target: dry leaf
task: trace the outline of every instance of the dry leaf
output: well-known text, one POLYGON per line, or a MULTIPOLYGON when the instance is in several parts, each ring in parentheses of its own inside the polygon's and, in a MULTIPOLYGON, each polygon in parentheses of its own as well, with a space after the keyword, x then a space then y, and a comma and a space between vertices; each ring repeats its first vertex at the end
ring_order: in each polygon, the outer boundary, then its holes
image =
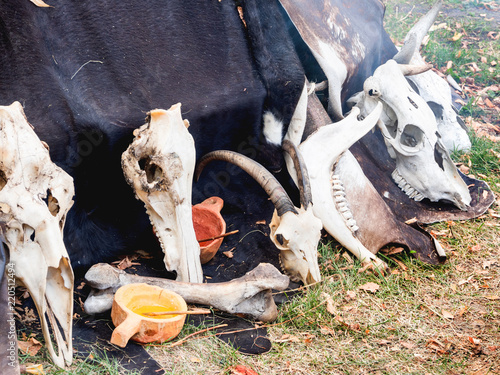
POLYGON ((222 253, 224 254, 224 255, 229 258, 233 258, 234 255, 232 251, 226 251, 222 253))
POLYGON ((323 292, 321 295, 326 301, 326 308, 328 312, 332 315, 336 315, 337 313, 335 309, 334 303, 332 297, 326 293, 323 292))
POLYGON ((43 368, 43 365, 41 364, 36 365, 30 364, 31 365, 26 365, 26 367, 24 369, 21 364, 21 373, 31 374, 36 375, 45 375, 45 372, 43 368))
POLYGON ((18 340, 18 346, 21 351, 25 354, 27 354, 31 356, 35 356, 42 347, 42 344, 37 340, 33 337, 31 337, 26 341, 22 341, 18 340))
POLYGON ((242 365, 238 365, 231 368, 230 367, 231 372, 231 375, 257 375, 259 374, 252 369, 242 365))
POLYGON ((266 220, 260 220, 256 222, 257 225, 261 224, 259 225, 265 225, 266 224, 266 220))
POLYGON ((328 335, 335 336, 335 332, 332 328, 325 326, 320 326, 320 330, 321 334, 326 335, 328 335))
POLYGON ((196 357, 191 357, 190 360, 192 363, 201 363, 201 359, 196 357))
POLYGON ((131 256, 133 257, 126 256, 125 258, 118 262, 113 262, 113 264, 118 263, 116 267, 121 270, 124 270, 134 265, 140 265, 140 263, 135 263, 131 261, 137 259, 137 257, 131 256))
POLYGON ((356 292, 354 291, 347 291, 346 293, 346 297, 349 299, 355 299, 356 297, 356 292))
POLYGON ((442 310, 442 314, 444 318, 449 319, 454 319, 454 315, 448 311, 446 310, 442 310))
POLYGON ((30 0, 32 3, 39 7, 52 7, 52 6, 45 3, 44 1, 40 0, 30 0))
POLYGON ((410 342, 403 342, 399 343, 405 348, 410 349, 414 349, 416 345, 410 342))
POLYGON ((378 284, 371 282, 369 282, 365 284, 360 286, 359 289, 361 289, 372 293, 376 293, 379 289, 380 287, 378 284))
POLYGON ((500 300, 500 296, 490 295, 486 295, 484 296, 486 299, 493 300, 500 300))
POLYGON ((455 33, 455 35, 449 40, 456 42, 454 41, 458 41, 463 35, 462 33, 455 33))
POLYGON ((300 340, 298 337, 288 334, 284 334, 280 339, 273 340, 273 341, 278 343, 291 342, 289 341, 296 342, 300 342, 300 340))

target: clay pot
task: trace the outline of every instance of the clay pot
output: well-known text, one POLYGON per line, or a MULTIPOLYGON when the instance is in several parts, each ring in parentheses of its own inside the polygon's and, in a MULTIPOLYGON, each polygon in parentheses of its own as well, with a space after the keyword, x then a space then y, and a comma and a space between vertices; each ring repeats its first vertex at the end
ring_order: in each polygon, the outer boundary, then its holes
POLYGON ((159 342, 163 342, 171 340, 179 334, 184 324, 186 318, 186 314, 173 315, 165 315, 153 317, 148 317, 138 314, 138 312, 173 311, 187 311, 187 305, 183 298, 178 294, 163 288, 146 284, 128 284, 119 288, 115 294, 112 307, 111 316, 113 323, 116 327, 112 334, 110 342, 121 347, 125 347, 129 339, 142 343, 159 342))
MULTIPOLYGON (((195 233, 198 240, 209 238, 219 235, 224 234, 226 230, 226 224, 220 213, 224 203, 222 199, 214 196, 206 199, 205 201, 192 207, 192 214, 195 233)), ((215 255, 223 240, 223 238, 219 238, 211 241, 200 242, 200 255, 201 263, 204 264, 211 260, 215 255)))

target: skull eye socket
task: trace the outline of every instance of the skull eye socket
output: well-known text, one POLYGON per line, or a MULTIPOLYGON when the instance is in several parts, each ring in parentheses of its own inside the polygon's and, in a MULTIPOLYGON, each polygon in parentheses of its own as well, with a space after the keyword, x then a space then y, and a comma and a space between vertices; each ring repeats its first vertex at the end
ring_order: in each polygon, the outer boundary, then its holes
POLYGON ((279 243, 279 244, 283 246, 285 242, 283 235, 278 233, 277 235, 276 233, 276 239, 279 243))
POLYGON ((387 130, 389 134, 393 139, 396 138, 398 126, 398 122, 397 120, 391 125, 386 125, 387 130))
POLYGON ((60 210, 59 202, 58 201, 52 194, 49 188, 46 193, 46 197, 41 199, 46 203, 46 204, 51 214, 55 217, 56 217, 60 210))
POLYGON ((158 165, 153 162, 152 161, 150 157, 146 157, 139 160, 139 165, 141 169, 145 171, 146 177, 148 183, 152 183, 157 180, 160 179, 163 174, 163 170, 158 165))
POLYGON ((414 151, 419 146, 423 144, 424 133, 421 129, 414 125, 408 124, 405 128, 400 138, 400 142, 402 147, 414 151))
POLYGON ((1 190, 6 186, 7 182, 7 178, 4 171, 2 170, 0 170, 0 190, 1 190))

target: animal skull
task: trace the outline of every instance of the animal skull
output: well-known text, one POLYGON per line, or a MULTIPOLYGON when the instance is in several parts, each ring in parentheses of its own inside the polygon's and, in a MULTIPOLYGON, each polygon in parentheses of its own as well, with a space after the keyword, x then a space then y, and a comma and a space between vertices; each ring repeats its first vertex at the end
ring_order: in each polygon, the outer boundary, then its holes
POLYGON ((364 91, 357 94, 348 101, 360 108, 362 116, 366 116, 379 103, 383 103, 384 109, 378 122, 379 127, 383 135, 389 153, 396 162, 396 168, 392 175, 393 179, 407 195, 417 201, 427 198, 435 202, 442 200, 453 203, 462 210, 467 210, 472 198, 466 184, 459 175, 453 162, 441 140, 434 114, 425 101, 413 90, 405 79, 404 74, 415 74, 414 67, 402 66, 392 59, 375 69, 375 73, 364 82, 364 91))
MULTIPOLYGON (((438 76, 434 71, 428 71, 421 74, 415 75, 407 78, 415 91, 424 99, 432 110, 435 116, 442 143, 450 151, 457 149, 466 151, 470 149, 471 143, 467 133, 467 128, 462 119, 457 115, 457 111, 452 102, 450 87, 447 81, 438 76)), ((404 64, 423 65, 424 61, 420 54, 419 49, 423 39, 434 22, 442 5, 442 1, 438 1, 429 12, 416 23, 408 33, 405 38, 405 43, 401 50, 394 58, 399 64, 404 64)))
POLYGON ((59 368, 72 363, 72 336, 73 288, 74 276, 63 240, 63 230, 67 213, 73 203, 74 188, 72 178, 51 161, 47 146, 40 141, 25 117, 21 104, 16 102, 11 105, 0 107, 0 217, 2 240, 8 251, 15 269, 16 279, 28 289, 38 311, 44 336, 50 356, 59 368), (57 355, 51 338, 52 331, 58 348, 57 355))
POLYGON ((296 208, 286 192, 273 175, 261 165, 253 160, 235 152, 225 151, 215 151, 207 154, 200 160, 196 170, 197 178, 205 166, 212 160, 221 160, 233 163, 247 172, 265 189, 276 208, 270 226, 271 231, 270 238, 280 251, 280 259, 283 270, 294 281, 302 281, 305 285, 322 280, 317 259, 317 248, 322 228, 321 221, 313 215, 310 192, 305 164, 297 159, 298 150, 293 158, 298 165, 300 183, 301 201, 301 208, 296 208))
POLYGON ((192 219, 191 197, 193 172, 195 164, 195 152, 194 141, 187 129, 189 123, 181 117, 180 104, 176 104, 167 111, 159 109, 154 110, 149 113, 147 123, 134 131, 135 139, 122 156, 122 166, 127 181, 133 188, 137 198, 143 201, 152 224, 158 237, 165 255, 164 260, 167 270, 177 272, 177 280, 186 282, 201 283, 203 278, 200 259, 200 248, 195 235, 192 219))
MULTIPOLYGON (((342 121, 321 127, 312 134, 303 142, 299 146, 304 162, 308 169, 311 188, 314 215, 321 220, 323 227, 338 241, 358 258, 365 265, 371 264, 382 271, 386 269, 387 265, 366 248, 357 237, 358 228, 345 193, 342 181, 336 170, 341 159, 349 154, 350 160, 354 159, 348 151, 349 147, 374 127, 382 109, 382 105, 380 103, 367 118, 362 121, 357 120, 359 112, 358 108, 353 109, 352 113, 342 121)), ((286 157, 287 168, 297 184, 296 168, 290 164, 290 160, 286 157)), ((352 173, 357 178, 356 182, 361 185, 369 183, 363 173, 352 173)))

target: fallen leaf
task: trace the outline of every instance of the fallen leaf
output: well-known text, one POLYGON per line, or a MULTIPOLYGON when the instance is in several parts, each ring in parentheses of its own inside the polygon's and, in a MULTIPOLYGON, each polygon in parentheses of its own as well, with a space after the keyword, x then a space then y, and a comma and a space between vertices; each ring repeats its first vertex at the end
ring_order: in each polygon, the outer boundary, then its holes
POLYGON ((52 6, 47 4, 41 0, 30 0, 32 3, 39 7, 52 7, 52 6))
POLYGON ((252 369, 242 365, 238 365, 231 368, 230 367, 231 372, 231 375, 257 375, 259 374, 252 369))
POLYGON ((191 357, 190 360, 191 362, 196 363, 201 363, 201 359, 197 357, 191 357))
POLYGON ((356 292, 354 291, 347 291, 346 293, 346 297, 349 299, 355 299, 356 297, 356 292))
POLYGON ((335 332, 332 328, 325 326, 320 326, 320 330, 321 334, 326 335, 328 335, 335 336, 335 332))
POLYGON ((121 270, 124 270, 135 265, 140 265, 140 263, 134 263, 133 260, 137 259, 138 256, 130 256, 132 257, 127 256, 120 261, 113 262, 112 264, 117 264, 116 267, 121 270))
POLYGON ((468 307, 463 307, 458 311, 457 315, 461 317, 463 316, 468 309, 468 307))
POLYGON ((321 295, 326 301, 326 308, 328 312, 332 315, 337 315, 337 314, 332 297, 326 293, 323 292, 321 295))
POLYGON ((292 342, 300 342, 300 339, 296 336, 295 336, 288 334, 284 334, 280 339, 276 339, 272 341, 279 343, 292 342))
POLYGON ((45 375, 45 372, 42 364, 35 365, 33 364, 29 364, 24 368, 23 369, 21 364, 21 373, 31 374, 36 375, 45 375))
POLYGON ((229 258, 233 258, 234 255, 232 251, 226 251, 222 253, 224 254, 224 255, 229 258))
POLYGON ((257 221, 256 224, 259 225, 259 224, 264 225, 266 224, 266 220, 259 220, 261 221, 257 221))
POLYGON ((372 293, 376 293, 379 289, 380 287, 378 284, 371 282, 369 282, 365 284, 360 286, 359 289, 361 289, 372 293))
POLYGON ((42 347, 42 344, 37 340, 33 337, 31 337, 26 341, 22 341, 18 340, 18 346, 21 351, 25 354, 27 354, 31 356, 35 356, 42 347))
POLYGON ((409 349, 413 349, 417 346, 416 345, 410 342, 402 342, 399 344, 405 348, 409 349))
POLYGON ((454 315, 448 311, 446 310, 442 310, 442 314, 444 318, 449 319, 454 319, 454 315))
POLYGON ((449 40, 453 41, 457 41, 464 35, 461 33, 455 33, 455 35, 449 40))

